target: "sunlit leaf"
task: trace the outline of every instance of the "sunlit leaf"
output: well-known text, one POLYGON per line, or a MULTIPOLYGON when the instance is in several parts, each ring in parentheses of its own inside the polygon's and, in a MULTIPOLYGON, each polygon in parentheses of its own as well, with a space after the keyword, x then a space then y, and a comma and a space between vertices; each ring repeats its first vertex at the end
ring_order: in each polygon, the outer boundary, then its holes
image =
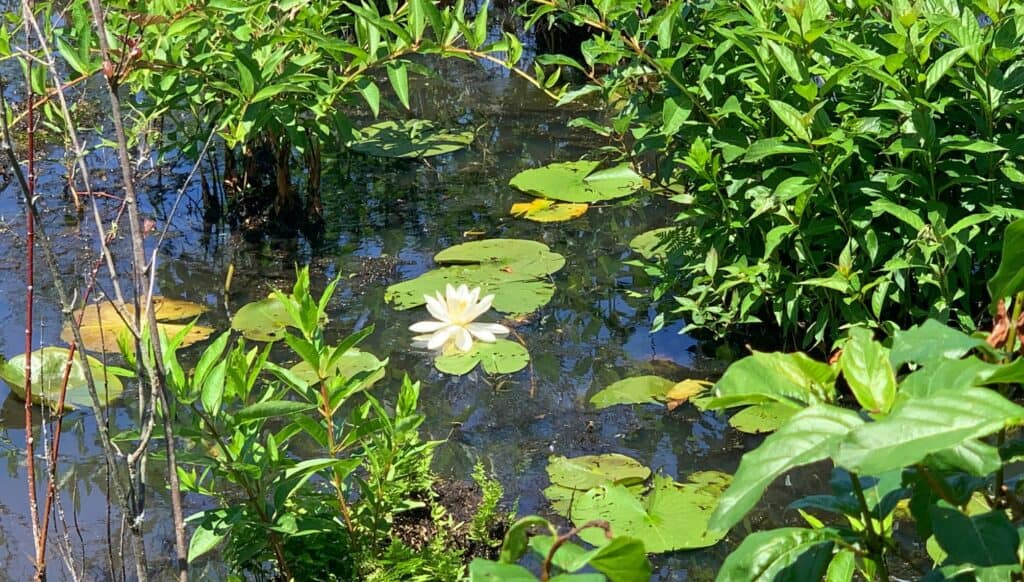
MULTIPOLYGON (((124 334, 130 334, 126 320, 122 318, 122 312, 131 322, 134 318, 134 307, 129 304, 120 306, 120 312, 113 302, 106 301, 88 305, 74 313, 74 317, 82 316, 80 329, 85 350, 100 352, 118 352, 118 337, 124 334)), ((169 338, 173 337, 187 325, 167 323, 195 317, 207 310, 204 306, 192 302, 161 297, 154 297, 153 302, 158 328, 169 338)), ((214 332, 213 328, 194 324, 182 341, 181 347, 185 347, 206 339, 214 332)), ((69 343, 74 342, 74 336, 70 327, 65 325, 60 338, 69 343)))
MULTIPOLYGON (((45 347, 31 353, 33 402, 53 408, 57 406, 69 349, 60 347, 45 347)), ((64 404, 66 409, 91 408, 92 400, 89 394, 84 370, 77 353, 71 364, 64 404)), ((110 369, 106 370, 102 362, 88 355, 87 360, 94 380, 101 405, 108 405, 123 392, 122 382, 110 369)), ((13 394, 24 401, 25 396, 24 383, 25 376, 24 372, 25 354, 20 354, 0 364, 0 376, 9 386, 13 394)))
POLYGON ((567 221, 582 215, 587 211, 589 204, 581 204, 559 203, 543 198, 537 198, 530 202, 513 204, 509 212, 515 216, 538 222, 556 222, 567 221))
POLYGON ((643 183, 642 178, 628 166, 624 164, 599 171, 600 162, 583 160, 581 161, 557 163, 521 172, 511 179, 510 185, 522 191, 539 197, 571 203, 591 203, 625 197, 639 190, 643 183))
POLYGON ((470 373, 479 363, 488 374, 510 374, 523 369, 529 364, 530 356, 526 348, 516 342, 505 339, 499 339, 493 343, 477 341, 468 352, 456 352, 439 355, 435 360, 435 367, 441 372, 453 375, 462 375, 470 373))
POLYGON ((729 418, 729 424, 738 431, 750 434, 768 433, 776 431, 788 421, 799 410, 790 406, 774 402, 767 402, 745 408, 729 418))

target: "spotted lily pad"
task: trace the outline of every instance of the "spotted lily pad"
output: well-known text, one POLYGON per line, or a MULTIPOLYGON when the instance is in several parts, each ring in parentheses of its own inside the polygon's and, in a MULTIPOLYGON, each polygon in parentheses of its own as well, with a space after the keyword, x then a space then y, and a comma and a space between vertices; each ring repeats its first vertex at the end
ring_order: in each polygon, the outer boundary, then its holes
POLYGON ((510 186, 539 197, 571 203, 590 203, 621 198, 632 194, 642 187, 643 179, 626 164, 599 170, 600 162, 583 160, 572 162, 554 163, 543 167, 522 171, 510 180, 510 186))
MULTIPOLYGON (((122 313, 129 318, 133 318, 134 306, 121 304, 119 309, 111 300, 98 303, 88 305, 74 313, 74 317, 82 316, 80 328, 85 350, 97 352, 117 352, 119 349, 117 341, 120 335, 130 333, 122 313)), ((153 305, 160 330, 168 337, 173 337, 185 328, 186 324, 167 323, 196 317, 205 311, 207 307, 192 302, 161 297, 153 297, 153 305)), ((182 340, 181 347, 185 347, 206 339, 213 333, 214 329, 194 324, 182 340)), ((74 342, 74 336, 70 327, 65 325, 60 338, 69 343, 74 342)))
POLYGON ((425 273, 413 279, 389 286, 385 292, 385 300, 401 311, 424 305, 424 296, 442 292, 447 284, 480 287, 483 295, 494 294, 493 308, 502 313, 520 315, 532 312, 548 303, 554 295, 554 285, 542 279, 565 265, 565 258, 539 242, 517 239, 487 239, 453 246, 438 253, 433 259, 443 267, 425 273))
POLYGON ((762 404, 747 407, 730 417, 729 424, 735 429, 748 434, 756 434, 773 432, 779 428, 800 409, 777 402, 767 402, 762 404))
MULTIPOLYGON (((716 472, 703 472, 692 476, 690 483, 678 483, 663 475, 655 476, 652 489, 641 497, 621 484, 606 484, 590 489, 572 503, 572 520, 578 526, 595 519, 608 520, 615 534, 638 538, 643 541, 646 552, 659 553, 675 550, 703 548, 716 544, 726 532, 710 532, 708 522, 720 496, 731 480, 728 475, 716 472)), ((581 540, 599 546, 607 543, 603 532, 588 529, 580 533, 581 540)))
POLYGON ((483 342, 476 342, 468 352, 455 352, 439 355, 435 360, 435 368, 444 373, 454 375, 464 375, 471 372, 479 363, 488 374, 510 374, 523 369, 528 365, 530 358, 529 354, 525 347, 516 342, 505 339, 499 339, 493 343, 483 342))
POLYGON ((349 143, 348 147, 355 151, 372 156, 395 158, 425 158, 453 152, 466 148, 473 142, 475 136, 473 130, 458 131, 439 128, 427 120, 414 119, 410 120, 384 121, 374 124, 359 130, 359 138, 349 143))
MULTIPOLYGON (((372 372, 362 383, 366 387, 373 385, 385 376, 385 363, 371 353, 354 348, 350 348, 336 360, 332 370, 328 371, 325 377, 330 378, 339 376, 348 379, 362 372, 372 372)), ((303 361, 297 364, 290 369, 292 373, 308 383, 313 384, 319 381, 319 375, 308 362, 303 361)))
MULTIPOLYGON (((54 347, 45 347, 31 353, 32 364, 33 404, 44 404, 52 408, 57 407, 68 352, 68 348, 54 347)), ((127 372, 109 366, 105 371, 102 361, 87 355, 87 360, 94 379, 101 404, 108 405, 123 392, 123 386, 118 376, 127 372)), ((85 373, 78 355, 72 361, 65 398, 65 409, 90 408, 92 401, 88 391, 85 373)), ((0 376, 10 387, 12 393, 24 400, 24 375, 25 354, 20 354, 0 364, 0 376)))
POLYGON ((510 213, 515 216, 542 223, 567 221, 582 215, 590 208, 588 204, 557 203, 552 200, 537 198, 530 202, 512 204, 510 213))

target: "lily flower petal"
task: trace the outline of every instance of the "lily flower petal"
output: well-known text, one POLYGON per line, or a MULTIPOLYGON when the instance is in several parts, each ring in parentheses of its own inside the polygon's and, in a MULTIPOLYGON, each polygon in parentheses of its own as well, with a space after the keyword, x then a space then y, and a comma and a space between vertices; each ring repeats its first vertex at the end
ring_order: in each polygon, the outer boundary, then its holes
POLYGON ((469 331, 463 327, 460 327, 455 329, 455 346, 459 351, 466 352, 470 351, 473 345, 473 338, 469 331))
POLYGON ((409 330, 418 333, 427 333, 429 334, 437 331, 447 326, 448 323, 440 321, 422 321, 414 324, 409 327, 409 330))
POLYGON ((440 348, 446 344, 453 334, 461 328, 453 326, 446 326, 446 327, 434 333, 430 338, 427 345, 427 349, 435 350, 440 348))

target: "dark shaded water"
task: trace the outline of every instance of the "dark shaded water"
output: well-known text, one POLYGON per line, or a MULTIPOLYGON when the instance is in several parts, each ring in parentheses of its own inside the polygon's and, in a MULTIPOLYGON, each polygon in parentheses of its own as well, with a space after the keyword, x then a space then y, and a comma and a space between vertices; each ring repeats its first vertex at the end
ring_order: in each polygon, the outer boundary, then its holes
MULTIPOLYGON (((478 459, 493 470, 522 513, 544 512, 547 456, 621 452, 678 479, 698 470, 734 471, 746 441, 719 418, 684 407, 667 414, 662 407, 620 407, 596 412, 586 403, 593 392, 629 375, 656 373, 675 379, 715 377, 722 364, 700 356, 695 341, 670 329, 650 334, 651 313, 643 298, 649 286, 640 270, 623 263, 633 257, 626 246, 632 236, 665 223, 672 213, 663 201, 652 197, 596 208, 572 222, 541 225, 508 216, 511 204, 528 200, 506 185, 517 171, 551 162, 576 159, 596 146, 588 135, 565 128, 571 113, 553 109, 542 95, 493 72, 443 66, 441 76, 458 82, 431 81, 415 92, 414 114, 480 128, 473 149, 423 162, 386 162, 339 154, 324 170, 327 229, 321 241, 270 240, 254 245, 202 225, 200 208, 190 200, 173 220, 170 235, 159 250, 159 293, 209 305, 206 322, 226 328, 230 310, 293 282, 295 264, 311 263, 317 287, 339 273, 344 280, 331 307, 331 333, 338 337, 372 323, 377 329, 363 347, 390 360, 389 379, 376 390, 387 395, 405 373, 423 382, 422 409, 428 419, 424 429, 430 438, 446 439, 435 460, 438 474, 465 479, 478 459), (382 302, 385 286, 429 270, 434 252, 466 240, 470 230, 483 236, 539 239, 567 257, 566 267, 552 277, 558 289, 552 302, 516 328, 534 357, 531 368, 507 377, 490 377, 477 371, 458 379, 435 372, 428 354, 410 348, 409 324, 423 318, 423 311, 397 312, 382 302), (227 266, 234 263, 233 294, 225 300, 221 291, 227 266)), ((107 522, 105 473, 91 414, 76 411, 67 417, 60 469, 65 488, 62 524, 54 533, 68 538, 74 564, 85 564, 86 579, 106 578, 107 522)), ((24 438, 22 404, 0 387, 0 453, 6 454, 7 472, 0 472, 0 563, 9 579, 24 579, 30 572, 31 541, 22 453, 24 438)), ((7 357, 23 352, 23 213, 13 188, 6 189, 0 204, 0 314, 0 346, 7 357)), ((57 235, 67 281, 80 281, 95 258, 91 219, 69 220, 60 195, 64 176, 60 159, 48 163, 41 185, 52 235, 57 235)), ((703 579, 713 574, 730 544, 707 550, 672 554, 655 559, 661 580, 703 579)), ((147 515, 151 556, 158 571, 171 552, 172 541, 164 492, 153 490, 147 515)), ((39 268, 36 340, 38 346, 59 344, 58 307, 48 273, 39 268)), ((162 227, 187 167, 145 178, 148 213, 162 227)), ((102 153, 91 161, 101 184, 114 167, 114 158, 102 153)), ((134 414, 131 398, 118 407, 115 420, 126 427, 134 414)), ((52 580, 64 578, 57 545, 51 546, 52 580)), ((151 483, 160 483, 161 463, 150 463, 151 483)), ((126 241, 119 241, 115 251, 126 257, 126 241)), ((108 524, 116 539, 120 524, 108 524)))

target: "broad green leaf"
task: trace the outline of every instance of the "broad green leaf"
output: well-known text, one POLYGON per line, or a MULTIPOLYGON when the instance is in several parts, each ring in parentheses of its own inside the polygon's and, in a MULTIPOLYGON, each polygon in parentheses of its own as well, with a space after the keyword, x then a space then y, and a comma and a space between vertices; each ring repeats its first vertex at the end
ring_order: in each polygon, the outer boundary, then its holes
POLYGON ((890 415, 878 422, 867 424, 851 432, 839 448, 835 461, 852 472, 873 475, 920 462, 928 455, 953 447, 966 440, 986 436, 1006 426, 1024 423, 1024 409, 1000 396, 997 392, 983 388, 971 388, 956 394, 944 392, 921 398, 911 398, 894 408, 890 415))
POLYGON ((862 408, 870 412, 888 412, 894 402, 896 394, 896 379, 888 357, 888 351, 879 343, 874 340, 872 332, 862 327, 854 327, 849 330, 849 339, 843 346, 839 362, 845 379, 862 408))
POLYGON ((950 50, 935 60, 927 70, 925 76, 925 95, 926 97, 963 55, 967 53, 968 47, 958 47, 950 50))
POLYGON ((619 404, 652 403, 665 399, 665 394, 677 383, 671 380, 657 376, 648 375, 626 378, 613 383, 590 398, 590 403, 599 409, 619 404))
POLYGON ((517 342, 505 339, 499 339, 493 343, 489 343, 477 341, 468 352, 456 352, 439 355, 435 360, 434 365, 441 372, 453 375, 463 375, 473 370, 479 362, 488 374, 510 374, 523 369, 529 364, 530 358, 529 353, 526 348, 517 342))
POLYGON ((973 349, 985 345, 984 339, 976 338, 931 319, 908 330, 896 332, 889 357, 894 369, 898 369, 904 364, 910 362, 927 365, 941 359, 959 359, 973 349))
POLYGON ((799 412, 777 431, 767 437, 758 448, 745 454, 729 488, 722 497, 711 521, 711 528, 725 532, 745 516, 761 497, 765 489, 777 478, 791 469, 828 458, 835 453, 840 443, 851 430, 861 426, 863 422, 855 412, 825 404, 817 404, 799 412))
POLYGON ((258 341, 275 341, 284 337, 286 326, 297 326, 293 317, 277 297, 272 296, 265 299, 246 304, 237 310, 232 318, 231 327, 242 334, 247 339, 258 341))
POLYGON ((234 415, 234 420, 238 423, 248 422, 270 418, 280 417, 303 412, 314 409, 316 405, 301 402, 278 400, 259 402, 245 407, 237 411, 234 415))
POLYGON ((523 171, 512 178, 509 184, 522 191, 539 197, 571 203, 591 203, 624 197, 634 193, 642 186, 642 178, 625 164, 598 171, 599 162, 583 160, 584 161, 556 163, 542 167, 523 171))
MULTIPOLYGON (((203 555, 214 549, 228 534, 230 530, 220 517, 216 517, 210 520, 203 519, 196 528, 190 540, 187 559, 190 564, 203 555)), ((202 512, 209 515, 218 513, 213 511, 202 512)), ((191 516, 189 520, 199 519, 199 516, 191 516)))
POLYGON ((729 582, 741 580, 745 582, 775 582, 784 571, 788 575, 785 580, 818 580, 825 573, 832 555, 833 543, 843 540, 838 532, 830 528, 811 529, 799 528, 781 528, 750 534, 726 559, 718 573, 716 580, 720 582, 729 582), (790 569, 797 566, 797 572, 790 569))
POLYGON ((569 458, 561 456, 553 456, 549 458, 547 470, 551 483, 563 487, 579 490, 585 490, 609 483, 628 485, 642 483, 650 477, 652 471, 634 459, 617 453, 591 455, 569 458))
POLYGON ((499 558, 501 562, 511 564, 515 563, 524 555, 526 550, 529 530, 540 527, 545 527, 550 533, 554 533, 553 526, 543 517, 532 515, 518 519, 511 525, 506 533, 502 546, 499 558))
POLYGON ((999 367, 972 356, 968 358, 960 360, 943 359, 927 365, 906 376, 900 384, 899 391, 901 395, 917 398, 924 397, 943 392, 954 394, 959 394, 973 386, 981 386, 985 384, 984 379, 993 373, 999 367))
POLYGON ((729 424, 738 431, 749 434, 771 433, 777 430, 781 427, 794 415, 800 410, 791 406, 775 402, 767 402, 744 408, 729 418, 729 424))
MULTIPOLYGON (((363 372, 374 372, 363 381, 363 385, 368 387, 374 384, 384 377, 385 373, 384 363, 371 353, 354 348, 350 348, 336 358, 330 369, 326 370, 325 377, 327 379, 338 377, 349 379, 363 372)), ((314 384, 320 380, 319 375, 308 362, 303 361, 292 367, 291 372, 304 381, 310 384, 314 384)))
POLYGON ((1020 544, 1020 539, 1017 529, 1007 518, 1004 511, 993 511, 977 515, 968 516, 957 509, 942 504, 930 507, 933 532, 940 546, 947 554, 947 564, 956 563, 966 563, 986 567, 990 566, 1018 564, 1017 552, 1020 544))
POLYGON ((1015 221, 1006 228, 1003 237, 1003 249, 1000 263, 997 272, 988 282, 988 287, 993 305, 1000 299, 1013 296, 1024 290, 1024 219, 1015 221))
POLYGON ((359 130, 357 139, 347 144, 350 149, 367 155, 392 158, 423 158, 436 156, 462 150, 469 146, 475 138, 474 132, 470 130, 460 131, 438 128, 430 121, 414 119, 412 120, 385 121, 374 124, 359 130))
MULTIPOLYGON (((638 497, 624 485, 604 485, 591 489, 579 497, 572 505, 572 521, 578 526, 595 519, 608 520, 614 533, 640 539, 648 553, 660 553, 673 550, 702 548, 716 544, 723 535, 708 531, 708 520, 719 496, 729 480, 728 475, 718 474, 719 478, 690 483, 678 483, 665 476, 656 476, 651 491, 642 497, 638 497)), ((607 544, 603 531, 589 529, 580 533, 581 539, 596 546, 607 544)))
POLYGON ((814 360, 802 353, 756 352, 734 363, 726 371, 716 385, 715 396, 708 406, 714 408, 723 408, 774 401, 792 405, 806 404, 834 400, 836 371, 826 364, 814 360))
MULTIPOLYGON (((43 404, 55 409, 58 403, 68 355, 68 348, 50 346, 31 352, 32 400, 34 404, 43 404)), ((81 354, 76 354, 71 364, 64 401, 65 409, 91 409, 93 402, 89 393, 84 369, 81 360, 81 354)), ((112 368, 106 368, 101 361, 90 356, 85 356, 94 381, 101 406, 107 406, 123 392, 123 384, 112 368)), ((0 363, 0 377, 8 384, 12 393, 21 400, 25 399, 25 375, 24 371, 25 355, 20 354, 5 362, 0 363)))
POLYGON ((516 564, 509 564, 489 561, 481 558, 476 558, 469 564, 469 582, 537 582, 538 578, 525 568, 516 564))
POLYGON ((408 75, 406 64, 403 62, 390 62, 387 67, 387 74, 390 82, 399 100, 406 109, 410 108, 409 98, 408 75))
MULTIPOLYGON (((587 551, 573 543, 566 543, 560 546, 552 558, 552 564, 559 568, 568 572, 575 572, 588 565, 607 576, 610 582, 649 582, 652 572, 643 543, 637 539, 626 536, 617 536, 606 544, 593 550, 587 551)), ((542 558, 547 556, 555 539, 551 536, 540 535, 530 538, 530 547, 542 558)))
POLYGON ((800 112, 785 102, 774 100, 769 100, 769 105, 776 115, 797 137, 805 142, 811 141, 811 135, 806 125, 800 112))

